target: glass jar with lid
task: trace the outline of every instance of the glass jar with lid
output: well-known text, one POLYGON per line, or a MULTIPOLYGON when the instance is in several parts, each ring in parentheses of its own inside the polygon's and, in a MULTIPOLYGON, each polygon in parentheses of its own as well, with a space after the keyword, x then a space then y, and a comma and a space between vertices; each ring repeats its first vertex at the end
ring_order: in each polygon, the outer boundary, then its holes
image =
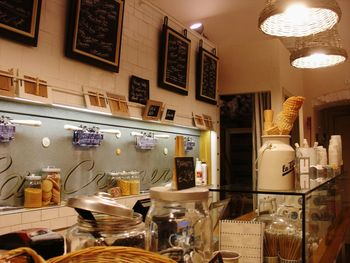
POLYGON ((263 246, 264 262, 269 263, 301 263, 302 243, 302 235, 301 230, 299 226, 296 222, 291 220, 287 217, 276 214, 266 214, 259 216, 256 220, 260 221, 265 223, 264 238, 263 246))
POLYGON ((212 255, 212 224, 208 207, 208 199, 209 193, 207 189, 203 188, 192 188, 183 190, 175 191, 165 187, 154 187, 150 189, 151 206, 147 214, 145 222, 146 226, 146 249, 155 252, 165 255, 178 262, 208 262, 212 255))
POLYGON ((61 201, 61 169, 53 166, 49 166, 41 169, 42 183, 42 202, 43 206, 48 205, 59 205, 61 201))
POLYGON ((134 211, 120 204, 119 204, 113 199, 104 194, 104 196, 84 196, 69 198, 67 202, 67 206, 74 207, 79 214, 76 224, 69 228, 66 235, 67 248, 67 252, 75 251, 83 248, 102 245, 107 246, 125 246, 143 248, 145 247, 145 229, 141 214, 132 212, 134 211))
POLYGON ((42 205, 42 191, 41 176, 38 176, 34 174, 32 174, 25 177, 24 192, 24 207, 27 208, 34 208, 41 207, 42 205))

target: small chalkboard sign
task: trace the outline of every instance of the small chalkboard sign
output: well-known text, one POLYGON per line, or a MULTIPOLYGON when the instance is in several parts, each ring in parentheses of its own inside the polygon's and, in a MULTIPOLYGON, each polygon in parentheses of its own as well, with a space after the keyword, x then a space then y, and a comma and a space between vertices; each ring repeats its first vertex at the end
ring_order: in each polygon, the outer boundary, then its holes
POLYGON ((177 190, 187 189, 188 188, 195 187, 195 173, 193 157, 175 157, 175 172, 176 180, 177 190))
POLYGON ((224 263, 222 256, 220 252, 218 252, 218 254, 217 252, 209 262, 210 263, 224 263))
POLYGON ((37 43, 39 28, 41 5, 42 0, 17 0, 15 1, 1 1, 0 6, 0 36, 2 36, 28 45, 37 46, 37 43))
POLYGON ((174 109, 169 108, 166 106, 165 105, 162 115, 162 121, 167 122, 173 122, 175 118, 176 112, 176 110, 174 109))
POLYGON ((130 80, 129 91, 129 101, 139 103, 145 105, 147 104, 147 100, 149 99, 149 80, 145 79, 135 76, 131 76, 130 80))
POLYGON ((183 95, 188 95, 188 84, 189 78, 190 62, 191 40, 182 35, 166 25, 164 25, 161 37, 158 77, 158 85, 162 88, 172 91, 176 92, 183 95))
POLYGON ((196 99, 210 103, 216 105, 217 103, 217 92, 218 70, 218 62, 219 58, 213 54, 201 47, 199 49, 197 60, 196 84, 196 99))
POLYGON ((66 56, 110 71, 119 72, 120 55, 124 7, 124 0, 71 0, 68 19, 66 48, 65 51, 66 56))
POLYGON ((157 121, 160 120, 161 112, 163 104, 162 102, 152 100, 148 100, 144 111, 143 114, 143 119, 146 120, 153 120, 157 121))

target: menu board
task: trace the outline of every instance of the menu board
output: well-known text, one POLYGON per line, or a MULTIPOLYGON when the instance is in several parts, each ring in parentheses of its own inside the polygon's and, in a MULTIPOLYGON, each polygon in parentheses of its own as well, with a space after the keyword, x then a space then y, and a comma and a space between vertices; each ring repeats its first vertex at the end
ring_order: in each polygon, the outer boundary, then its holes
POLYGON ((147 104, 147 100, 149 99, 149 80, 141 78, 136 76, 132 76, 130 79, 129 92, 129 101, 139 103, 145 105, 147 104))
POLYGON ((41 4, 41 0, 20 0, 12 1, 0 0, 0 31, 1 35, 30 45, 36 46, 37 44, 38 31, 40 16, 41 4))
POLYGON ((201 46, 200 48, 197 60, 197 69, 198 67, 196 78, 196 99, 204 101, 212 104, 216 104, 217 90, 218 65, 218 57, 204 49, 201 46))
POLYGON ((193 157, 175 157, 175 172, 176 178, 177 190, 187 189, 188 188, 195 187, 195 173, 193 157))
POLYGON ((67 56, 101 67, 105 69, 118 72, 119 68, 119 63, 121 40, 124 4, 124 0, 96 0, 92 1, 86 0, 74 0, 69 2, 71 2, 66 53, 67 56))
POLYGON ((183 95, 188 95, 189 64, 190 58, 190 47, 191 41, 184 36, 172 29, 167 26, 164 26, 161 38, 160 57, 159 71, 158 80, 158 85, 163 88, 176 92, 183 95))

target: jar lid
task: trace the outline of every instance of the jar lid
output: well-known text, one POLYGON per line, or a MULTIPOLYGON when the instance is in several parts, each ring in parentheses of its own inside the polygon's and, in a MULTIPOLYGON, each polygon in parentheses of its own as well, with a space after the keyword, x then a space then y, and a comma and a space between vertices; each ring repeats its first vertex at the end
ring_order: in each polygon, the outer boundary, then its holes
POLYGON ((25 177, 27 181, 28 180, 41 180, 42 178, 43 177, 34 174, 30 174, 32 175, 29 175, 25 177))
POLYGON ((150 198, 153 199, 161 200, 166 201, 188 201, 203 200, 208 199, 209 193, 208 189, 199 187, 195 187, 182 190, 172 190, 171 188, 167 187, 152 187, 150 190, 150 198))
POLYGON ((102 194, 98 193, 98 194, 91 196, 78 196, 69 198, 66 205, 73 208, 77 208, 93 212, 101 213, 110 215, 114 216, 118 216, 133 217, 133 210, 123 205, 118 203, 115 199, 111 198, 107 192, 102 194))
POLYGON ((41 171, 44 172, 59 172, 62 170, 59 168, 57 168, 53 166, 47 166, 49 167, 42 168, 41 171))

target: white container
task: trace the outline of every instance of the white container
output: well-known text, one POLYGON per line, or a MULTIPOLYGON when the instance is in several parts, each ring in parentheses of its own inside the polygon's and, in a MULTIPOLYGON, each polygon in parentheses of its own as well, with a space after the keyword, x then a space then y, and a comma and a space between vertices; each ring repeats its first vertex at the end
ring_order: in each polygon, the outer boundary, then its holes
POLYGON ((203 161, 201 165, 202 177, 202 185, 207 185, 207 173, 208 169, 206 168, 208 168, 206 163, 204 162, 203 161))
POLYGON ((339 166, 343 165, 342 152, 342 144, 341 135, 331 135, 331 140, 334 140, 336 142, 339 162, 338 163, 339 166))
POLYGON ((263 146, 259 149, 258 160, 258 190, 294 190, 294 182, 295 176, 294 172, 295 156, 295 152, 293 148, 289 145, 290 137, 289 135, 273 135, 269 136, 262 136, 263 146))

